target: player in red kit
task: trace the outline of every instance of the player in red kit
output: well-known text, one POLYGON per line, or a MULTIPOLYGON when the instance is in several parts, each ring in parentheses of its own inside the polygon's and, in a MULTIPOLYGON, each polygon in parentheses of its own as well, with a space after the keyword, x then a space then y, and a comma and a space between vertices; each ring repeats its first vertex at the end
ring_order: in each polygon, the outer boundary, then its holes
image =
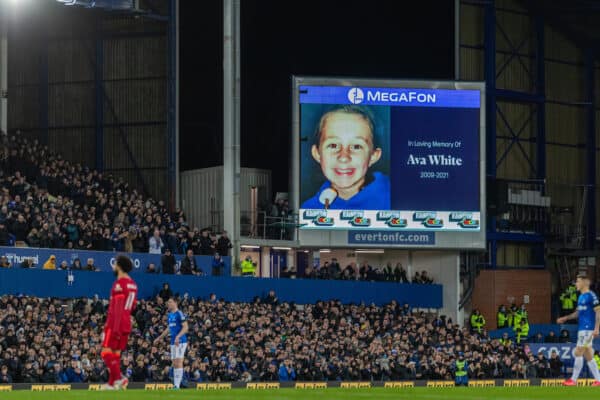
POLYGON ((133 265, 131 260, 127 257, 123 255, 119 255, 116 260, 114 270, 117 279, 112 288, 107 319, 104 330, 104 336, 101 355, 109 371, 109 380, 107 384, 103 386, 103 390, 112 390, 125 389, 129 383, 127 378, 121 376, 120 362, 121 352, 125 350, 131 330, 131 314, 136 305, 137 291, 138 291, 136 283, 132 280, 128 274, 132 269, 133 265))

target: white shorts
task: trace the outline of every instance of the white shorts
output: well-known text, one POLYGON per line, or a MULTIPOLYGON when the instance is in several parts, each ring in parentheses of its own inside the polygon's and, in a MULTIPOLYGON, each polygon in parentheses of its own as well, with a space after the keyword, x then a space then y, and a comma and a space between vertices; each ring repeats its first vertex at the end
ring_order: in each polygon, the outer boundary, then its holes
POLYGON ((591 330, 581 330, 583 331, 578 331, 577 336, 577 347, 588 347, 592 346, 593 342, 593 331, 591 330))
POLYGON ((187 346, 187 343, 181 343, 178 345, 172 345, 170 346, 171 350, 171 360, 178 359, 183 359, 184 357, 187 346))

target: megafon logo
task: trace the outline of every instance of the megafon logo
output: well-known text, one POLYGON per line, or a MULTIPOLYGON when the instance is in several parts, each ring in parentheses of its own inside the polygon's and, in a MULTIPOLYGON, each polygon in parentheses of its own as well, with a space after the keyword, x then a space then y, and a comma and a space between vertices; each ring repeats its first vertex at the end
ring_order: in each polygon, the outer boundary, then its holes
POLYGON ((353 104, 359 104, 363 102, 364 100, 364 94, 363 90, 357 87, 356 87, 349 89, 347 96, 349 101, 353 104))

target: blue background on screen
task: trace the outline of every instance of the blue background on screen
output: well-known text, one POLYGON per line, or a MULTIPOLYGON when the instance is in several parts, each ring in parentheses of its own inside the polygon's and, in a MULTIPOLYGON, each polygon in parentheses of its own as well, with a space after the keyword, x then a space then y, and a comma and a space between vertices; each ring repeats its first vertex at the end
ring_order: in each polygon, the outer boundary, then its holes
POLYGON ((391 107, 391 147, 393 154, 391 161, 391 172, 392 210, 453 211, 480 211, 479 141, 479 130, 480 110, 471 108, 430 108, 408 107, 391 107), (463 166, 450 166, 430 165, 428 155, 443 154, 462 158, 463 166), (443 148, 409 147, 408 140, 417 141, 461 142, 461 148, 443 148), (421 178, 421 171, 449 172, 449 179, 421 178), (428 165, 406 165, 410 154, 416 157, 426 157, 428 165))

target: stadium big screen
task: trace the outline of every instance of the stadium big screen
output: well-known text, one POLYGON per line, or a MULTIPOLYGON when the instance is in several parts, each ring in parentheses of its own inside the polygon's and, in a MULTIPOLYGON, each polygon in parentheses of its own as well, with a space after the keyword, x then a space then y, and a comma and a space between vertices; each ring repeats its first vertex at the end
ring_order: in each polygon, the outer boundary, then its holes
POLYGON ((343 231, 341 235, 333 236, 334 246, 345 240, 347 245, 416 245, 458 248, 482 247, 484 243, 484 103, 484 88, 481 83, 453 82, 325 79, 294 77, 294 126, 297 142, 298 177, 296 190, 299 207, 300 238, 310 242, 309 230, 343 231))

